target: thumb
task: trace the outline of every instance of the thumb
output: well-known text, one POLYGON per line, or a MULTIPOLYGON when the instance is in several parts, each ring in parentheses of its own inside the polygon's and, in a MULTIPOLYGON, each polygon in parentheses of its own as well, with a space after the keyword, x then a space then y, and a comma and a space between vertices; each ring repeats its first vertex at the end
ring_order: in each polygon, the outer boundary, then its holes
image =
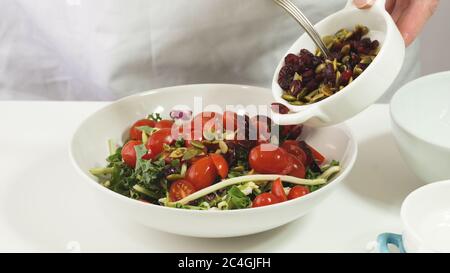
POLYGON ((354 3, 357 8, 361 9, 365 9, 369 8, 373 6, 375 2, 375 0, 353 0, 354 3))

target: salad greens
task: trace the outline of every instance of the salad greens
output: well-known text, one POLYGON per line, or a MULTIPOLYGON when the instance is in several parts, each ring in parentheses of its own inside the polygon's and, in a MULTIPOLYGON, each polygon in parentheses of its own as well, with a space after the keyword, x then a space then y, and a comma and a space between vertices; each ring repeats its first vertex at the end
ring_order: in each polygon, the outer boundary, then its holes
MULTIPOLYGON (((251 159, 254 148, 259 144, 255 141, 237 141, 229 137, 229 132, 224 132, 227 136, 214 139, 190 140, 181 136, 170 138, 170 142, 162 143, 157 147, 149 145, 155 136, 161 133, 164 129, 158 128, 158 122, 169 122, 157 114, 151 114, 147 118, 152 126, 137 126, 131 128, 139 131, 139 139, 131 139, 122 146, 117 146, 111 139, 108 143, 110 154, 106 159, 107 165, 102 168, 94 168, 90 170, 91 174, 97 177, 100 184, 113 191, 130 198, 157 205, 176 208, 200 210, 227 210, 242 209, 259 206, 268 205, 285 200, 301 197, 292 195, 294 187, 302 187, 306 193, 315 191, 326 185, 331 178, 340 171, 340 163, 334 160, 327 164, 323 164, 324 158, 304 142, 284 139, 299 149, 304 155, 300 165, 300 176, 298 166, 296 174, 276 173, 258 173, 257 165, 251 159), (200 187, 197 179, 203 180, 210 176, 211 180, 204 186, 200 187), (152 154, 156 148, 160 148, 160 153, 152 154), (205 168, 198 169, 201 164, 207 164, 205 168), (280 179, 284 183, 276 184, 276 179, 280 179), (278 192, 275 187, 281 187, 278 192), (262 197, 272 197, 266 200, 262 197), (133 144, 130 150, 129 143, 133 144), (286 195, 280 197, 280 193, 286 195), (196 174, 200 171, 201 175, 196 174)), ((288 158, 294 156, 287 153, 286 164, 291 164, 288 158)), ((164 141, 170 137, 165 135, 164 141)))

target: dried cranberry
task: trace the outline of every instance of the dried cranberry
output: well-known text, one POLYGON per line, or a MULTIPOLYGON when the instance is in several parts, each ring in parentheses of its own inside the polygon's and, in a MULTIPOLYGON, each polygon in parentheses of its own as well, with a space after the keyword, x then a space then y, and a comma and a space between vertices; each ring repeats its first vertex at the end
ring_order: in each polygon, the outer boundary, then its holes
POLYGON ((309 91, 313 91, 319 87, 319 83, 317 81, 313 80, 312 80, 308 82, 306 86, 307 90, 309 91))
POLYGON ((293 78, 295 74, 295 70, 290 66, 283 66, 280 71, 278 81, 278 83, 283 90, 287 90, 288 89, 293 78))
POLYGON ((314 76, 315 72, 311 69, 307 69, 307 71, 306 69, 302 75, 303 81, 307 82, 314 78, 314 76))
POLYGON ((313 67, 317 67, 318 65, 322 63, 322 61, 319 57, 315 56, 314 56, 312 60, 312 63, 313 67))
POLYGON ((301 125, 294 125, 289 128, 289 131, 286 137, 286 140, 295 140, 299 138, 303 130, 303 125, 299 124, 301 125))
POLYGON ((348 83, 350 79, 353 75, 353 72, 350 70, 345 70, 345 71, 341 73, 341 77, 340 79, 341 85, 345 85, 348 84, 348 83))
POLYGON ((352 52, 350 55, 350 64, 353 66, 358 65, 361 60, 361 59, 357 54, 352 52))
POLYGON ((380 45, 379 41, 377 40, 375 40, 373 41, 372 42, 370 47, 372 50, 376 50, 380 45))
POLYGON ((299 61, 299 57, 297 55, 293 54, 288 54, 285 58, 285 64, 290 66, 294 66, 298 65, 299 61))
POLYGON ((324 72, 325 73, 325 77, 326 81, 330 83, 334 83, 336 80, 336 75, 332 64, 327 64, 327 65, 324 72))
POLYGON ((302 86, 302 82, 298 80, 294 80, 291 84, 289 88, 289 91, 291 95, 296 96, 299 94, 303 87, 302 86))
POLYGON ((280 103, 272 103, 271 106, 272 111, 276 113, 283 114, 288 114, 289 112, 289 108, 286 106, 280 103))
POLYGON ((315 80, 318 82, 322 82, 325 78, 325 77, 324 73, 320 73, 315 75, 315 80))

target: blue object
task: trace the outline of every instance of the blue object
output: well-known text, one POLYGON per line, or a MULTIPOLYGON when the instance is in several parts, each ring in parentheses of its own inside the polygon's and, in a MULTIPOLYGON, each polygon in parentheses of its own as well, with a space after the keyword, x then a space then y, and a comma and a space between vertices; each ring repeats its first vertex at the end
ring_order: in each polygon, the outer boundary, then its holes
POLYGON ((406 253, 403 243, 402 236, 398 234, 390 233, 383 233, 378 236, 377 240, 379 248, 380 253, 390 253, 390 251, 388 247, 390 244, 395 246, 399 249, 400 253, 406 253))

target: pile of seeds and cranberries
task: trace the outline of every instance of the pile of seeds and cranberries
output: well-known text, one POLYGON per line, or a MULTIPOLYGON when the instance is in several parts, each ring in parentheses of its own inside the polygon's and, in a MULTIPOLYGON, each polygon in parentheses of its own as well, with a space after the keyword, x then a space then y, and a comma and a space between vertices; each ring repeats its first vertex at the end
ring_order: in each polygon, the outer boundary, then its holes
POLYGON ((299 55, 294 54, 290 54, 285 57, 285 63, 279 73, 278 83, 284 92, 282 98, 290 104, 296 106, 306 105, 315 103, 327 98, 340 91, 364 72, 378 54, 380 47, 380 42, 365 36, 369 33, 369 29, 365 26, 357 25, 354 30, 342 29, 338 31, 335 35, 323 37, 323 41, 332 55, 327 59, 322 55, 320 50, 316 50, 315 55, 306 49, 302 49, 299 55))
MULTIPOLYGON (((323 187, 340 169, 339 162, 326 160, 320 153, 301 139, 303 125, 278 126, 267 117, 262 115, 251 117, 231 112, 218 113, 212 112, 202 112, 193 117, 191 113, 180 111, 173 111, 170 115, 171 119, 162 119, 159 114, 152 114, 132 124, 129 130, 129 138, 122 147, 109 140, 109 154, 106 167, 94 168, 89 171, 98 178, 101 185, 127 197, 157 205, 186 209, 205 210, 230 210, 266 206, 301 197, 323 187)), ((285 106, 274 104, 274 108, 284 114, 287 110, 285 106)))

